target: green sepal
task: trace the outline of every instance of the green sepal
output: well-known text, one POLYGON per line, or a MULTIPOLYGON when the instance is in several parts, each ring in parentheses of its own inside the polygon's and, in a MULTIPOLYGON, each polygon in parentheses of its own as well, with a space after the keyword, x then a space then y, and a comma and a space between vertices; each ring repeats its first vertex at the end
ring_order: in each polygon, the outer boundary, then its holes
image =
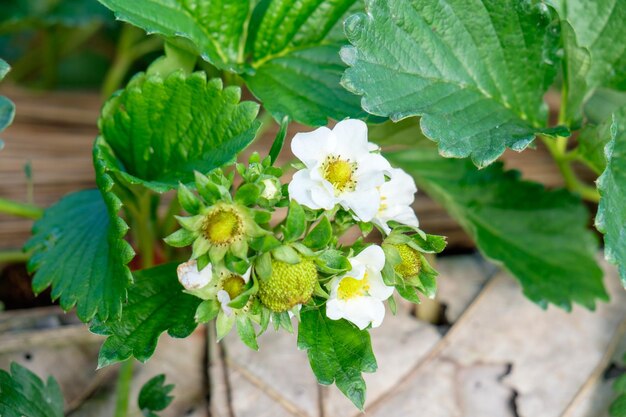
POLYGON ((216 336, 218 341, 222 340, 230 331, 235 323, 236 319, 235 314, 228 316, 221 309, 217 316, 216 323, 216 336))
POLYGON ((192 232, 196 232, 200 230, 205 219, 205 215, 201 214, 191 216, 180 216, 176 215, 175 217, 180 226, 192 232))
POLYGON ((247 259, 248 255, 248 244, 247 240, 243 239, 241 239, 232 243, 230 250, 232 254, 241 259, 247 259))
POLYGON ((276 248, 271 251, 273 257, 278 260, 290 264, 295 264, 299 263, 301 259, 296 250, 294 250, 291 246, 283 245, 277 248, 276 248))
POLYGON ((247 257, 243 259, 228 251, 224 257, 224 262, 226 266, 229 270, 238 274, 242 275, 247 271, 250 266, 250 264, 247 257))
POLYGON ((280 246, 281 242, 277 238, 270 234, 256 238, 252 239, 249 243, 250 247, 258 252, 267 252, 280 246))
POLYGON ((212 205, 218 201, 222 199, 224 193, 219 186, 213 183, 208 177, 197 171, 194 171, 194 178, 196 187, 200 195, 208 205, 212 205))
POLYGON ((205 254, 200 256, 197 258, 197 267, 200 272, 202 270, 210 264, 210 259, 208 255, 209 254, 205 254))
POLYGON ((203 300, 198 307, 195 314, 195 319, 198 324, 206 323, 216 318, 220 310, 220 303, 216 300, 203 300))
POLYGON ((257 343, 255 330, 251 320, 247 315, 237 315, 236 322, 237 332, 241 340, 249 347, 254 350, 258 351, 259 349, 258 343, 257 343))
POLYGON ((302 206, 294 200, 291 200, 288 213, 283 230, 283 240, 286 242, 290 242, 299 238, 305 231, 306 227, 305 213, 302 206))
POLYGON ((322 272, 330 274, 334 274, 347 271, 347 270, 351 269, 351 265, 347 257, 340 250, 334 249, 329 249, 320 253, 314 260, 319 270, 322 272))
POLYGON ((259 198, 261 193, 260 187, 257 184, 250 183, 244 184, 237 189, 235 196, 235 201, 245 206, 250 206, 255 205, 259 198))
POLYGON ((258 256, 255 262, 254 268, 257 275, 260 279, 265 280, 270 278, 272 273, 271 259, 271 255, 268 251, 258 256))
POLYGON ((190 214, 193 215, 197 215, 199 212, 201 206, 201 202, 195 194, 186 186, 180 182, 177 193, 178 200, 182 208, 190 214))
POLYGON ((327 246, 330 242, 333 236, 332 231, 332 227, 329 220, 327 216, 322 216, 319 222, 306 236, 301 243, 314 250, 322 249, 327 246))
POLYGON ((279 312, 272 312, 272 320, 274 327, 276 331, 282 328, 288 332, 293 334, 293 326, 291 320, 287 311, 277 313, 279 312))
POLYGON ((388 305, 390 309, 390 310, 394 316, 397 314, 397 305, 394 297, 393 294, 387 299, 387 301, 388 305))
POLYGON ((164 242, 173 247, 179 248, 188 246, 192 245, 197 236, 196 234, 186 229, 182 228, 164 238, 164 242))
POLYGON ((240 309, 246 306, 251 296, 257 293, 259 288, 258 281, 253 275, 248 284, 248 288, 246 290, 229 302, 228 306, 236 309, 240 309))
POLYGON ((400 296, 405 299, 415 304, 420 304, 421 302, 417 293, 417 289, 412 286, 406 286, 402 284, 395 285, 395 287, 400 296))

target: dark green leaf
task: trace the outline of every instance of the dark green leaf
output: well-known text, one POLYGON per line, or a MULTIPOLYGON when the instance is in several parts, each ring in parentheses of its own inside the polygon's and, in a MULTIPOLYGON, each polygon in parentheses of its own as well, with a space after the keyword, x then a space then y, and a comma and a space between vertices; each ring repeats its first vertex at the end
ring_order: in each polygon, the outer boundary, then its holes
POLYGON ((485 0, 468 3, 464 0, 369 0, 366 7, 368 13, 351 16, 345 23, 346 33, 353 46, 342 49, 342 58, 351 67, 346 71, 342 82, 350 91, 363 96, 362 107, 370 113, 398 120, 415 115, 422 115, 421 127, 426 135, 438 143, 441 154, 450 157, 471 157, 478 166, 485 166, 492 162, 508 147, 520 151, 527 147, 537 133, 568 134, 564 129, 549 129, 545 127, 547 114, 543 96, 555 75, 558 44, 558 26, 555 14, 542 3, 511 0, 485 0))
POLYGON ((196 310, 202 300, 198 298, 183 292, 183 287, 179 284, 176 273, 177 263, 170 263, 134 273, 135 284, 128 289, 128 303, 124 307, 123 314, 118 322, 101 323, 97 321, 92 324, 90 330, 95 333, 109 336, 101 347, 98 363, 99 368, 125 360, 132 356, 143 362, 147 361, 153 353, 156 347, 158 338, 162 332, 167 331, 170 336, 182 338, 189 336, 197 326, 194 318, 196 310))
POLYGON ((252 57, 254 72, 243 76, 252 91, 277 120, 281 120, 285 114, 295 121, 309 125, 326 125, 328 117, 340 120, 346 117, 362 117, 366 114, 360 107, 358 98, 343 89, 340 85, 341 74, 345 68, 338 55, 339 48, 346 42, 340 30, 343 24, 343 16, 353 7, 363 8, 357 0, 272 0, 259 3, 251 25, 248 49, 252 57))
POLYGON ((60 306, 67 311, 76 305, 78 317, 86 323, 96 316, 102 321, 119 318, 126 295, 126 291, 133 279, 126 264, 135 256, 132 247, 123 239, 128 227, 117 215, 121 204, 112 193, 89 190, 70 194, 46 210, 42 218, 36 222, 33 228, 33 236, 25 245, 25 250, 33 252, 28 264, 29 271, 35 271, 33 290, 38 294, 50 286, 52 299, 60 299, 60 306))
POLYGON ((288 213, 283 231, 284 242, 289 242, 297 239, 305 232, 306 224, 305 213, 303 207, 294 200, 291 200, 288 213))
POLYGON ((59 385, 53 377, 49 377, 46 384, 36 375, 27 369, 14 362, 11 365, 11 374, 0 369, 0 416, 5 417, 20 417, 24 416, 33 417, 63 417, 63 398, 59 385))
POLYGON ((601 197, 596 218, 596 228, 604 234, 605 250, 605 256, 608 261, 618 266, 622 282, 626 287, 626 106, 615 113, 611 121, 600 127, 601 132, 610 133, 610 140, 605 148, 606 156, 606 169, 597 181, 598 188, 601 197))
POLYGON ((143 385, 140 391, 138 399, 138 405, 140 409, 145 417, 159 417, 153 412, 164 410, 173 401, 173 396, 169 395, 174 388, 173 384, 164 385, 166 376, 163 373, 152 378, 143 385))
POLYGON ((321 249, 327 246, 332 238, 332 227, 329 220, 326 216, 322 216, 319 222, 308 234, 303 240, 302 243, 308 247, 312 249, 317 250, 321 249))
POLYGON ((245 42, 242 38, 246 31, 248 18, 256 1, 246 0, 135 0, 131 1, 123 0, 98 0, 114 12, 118 19, 128 22, 145 30, 149 33, 157 33, 169 38, 177 37, 186 39, 191 42, 196 53, 202 56, 205 60, 222 69, 228 69, 238 72, 243 71, 244 48, 245 42))
POLYGON ((319 383, 329 385, 335 382, 337 386, 359 409, 363 410, 366 392, 366 387, 361 372, 374 372, 377 368, 376 360, 372 351, 369 333, 365 330, 361 330, 345 320, 330 320, 326 315, 325 306, 319 308, 305 308, 301 313, 301 321, 298 332, 298 348, 307 351, 309 361, 319 383))
POLYGON ((602 272, 594 259, 597 249, 596 238, 587 227, 589 213, 579 199, 565 190, 547 191, 539 184, 520 180, 518 172, 512 171, 503 171, 500 164, 478 171, 469 161, 442 158, 434 151, 412 150, 387 154, 391 161, 413 175, 418 186, 445 207, 449 212, 474 239, 484 255, 507 268, 520 282, 527 297, 545 307, 549 302, 569 310, 573 302, 594 309, 595 299, 608 300, 602 281, 602 272))
POLYGON ((14 31, 39 27, 43 25, 48 26, 57 25, 69 27, 74 27, 113 21, 113 17, 108 10, 93 0, 71 0, 53 1, 31 0, 3 0, 0 4, 0 31, 14 31))
POLYGON ((162 192, 177 187, 179 182, 188 183, 194 181, 194 171, 207 172, 230 161, 253 140, 260 123, 255 120, 259 105, 252 102, 240 102, 240 89, 235 87, 223 87, 220 79, 207 81, 202 72, 186 76, 179 71, 163 79, 158 76, 148 76, 139 73, 122 92, 111 99, 104 106, 99 123, 103 139, 110 147, 112 160, 108 167, 110 171, 119 172, 121 176, 131 183, 141 183, 155 191, 162 192))

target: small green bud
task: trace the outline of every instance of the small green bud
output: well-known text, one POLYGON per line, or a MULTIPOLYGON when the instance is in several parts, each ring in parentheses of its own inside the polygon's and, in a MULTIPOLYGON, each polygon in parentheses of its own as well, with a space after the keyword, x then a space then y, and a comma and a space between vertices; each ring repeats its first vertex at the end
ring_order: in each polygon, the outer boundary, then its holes
POLYGON ((399 264, 395 266, 395 271, 404 278, 412 277, 418 275, 421 269, 421 257, 419 252, 413 248, 405 244, 401 244, 397 245, 393 245, 397 250, 400 256, 401 260, 399 264))
POLYGON ((309 301, 317 284, 318 277, 317 270, 312 260, 303 260, 295 264, 290 264, 276 260, 271 260, 271 266, 272 270, 270 278, 265 280, 261 280, 259 290, 259 297, 262 303, 271 310, 275 312, 281 312, 289 310, 299 304, 303 304, 309 301))

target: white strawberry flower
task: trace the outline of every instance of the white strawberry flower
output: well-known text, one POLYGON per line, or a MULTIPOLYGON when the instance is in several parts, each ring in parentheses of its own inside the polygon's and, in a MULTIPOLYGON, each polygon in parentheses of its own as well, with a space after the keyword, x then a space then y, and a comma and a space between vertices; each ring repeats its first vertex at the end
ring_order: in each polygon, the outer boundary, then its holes
POLYGON ((292 152, 303 162, 306 168, 295 173, 289 187, 290 198, 309 208, 331 210, 338 204, 347 210, 351 210, 360 221, 370 221, 377 213, 380 203, 379 187, 385 182, 385 172, 391 169, 389 163, 381 154, 371 152, 379 148, 367 141, 367 125, 359 120, 348 119, 338 123, 332 130, 326 127, 321 127, 311 132, 295 134, 291 146, 292 152))
POLYGON ((344 274, 334 278, 329 282, 330 296, 326 306, 326 315, 333 320, 345 319, 353 323, 362 330, 366 328, 371 324, 372 328, 378 327, 382 323, 385 313, 383 301, 389 298, 395 288, 385 285, 381 272, 385 263, 384 252, 380 246, 374 245, 368 247, 354 257, 349 259, 352 269, 344 274))
POLYGON ((417 189, 413 178, 402 169, 394 168, 389 171, 390 179, 379 187, 380 198, 381 202, 378 211, 372 221, 375 224, 381 228, 386 234, 390 233, 391 229, 388 225, 388 221, 393 221, 410 226, 418 227, 419 223, 416 215, 412 207, 417 189))
POLYGON ((177 268, 177 273, 179 281, 186 291, 194 294, 200 290, 208 286, 212 279, 213 275, 211 264, 208 265, 200 271, 198 270, 197 261, 195 260, 191 260, 180 264, 177 268))

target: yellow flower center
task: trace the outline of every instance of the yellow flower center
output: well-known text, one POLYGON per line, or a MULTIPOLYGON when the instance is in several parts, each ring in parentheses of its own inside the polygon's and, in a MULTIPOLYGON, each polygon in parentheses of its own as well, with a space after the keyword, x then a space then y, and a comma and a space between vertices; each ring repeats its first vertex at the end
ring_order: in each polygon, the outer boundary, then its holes
POLYGON ((346 300, 360 296, 366 295, 370 288, 370 286, 368 278, 366 273, 362 280, 351 277, 346 277, 341 280, 338 287, 337 294, 339 299, 346 300))
POLYGON ((407 278, 415 276, 419 274, 421 267, 421 260, 419 252, 411 247, 405 244, 398 245, 394 245, 397 250, 398 250, 401 260, 399 264, 395 266, 395 271, 400 274, 403 278, 407 278))
POLYGON ((322 165, 321 169, 323 178, 330 182, 338 193, 348 190, 354 190, 356 183, 354 179, 354 174, 356 170, 356 163, 345 160, 333 155, 329 155, 322 165))
POLYGON ((217 245, 230 243, 242 234, 243 223, 240 217, 235 211, 227 209, 217 209, 206 216, 203 226, 203 232, 206 239, 211 243, 217 245))
POLYGON ((245 280, 241 276, 232 274, 227 278, 223 280, 222 285, 222 289, 228 293, 231 300, 235 299, 238 296, 244 291, 245 284, 245 280))

